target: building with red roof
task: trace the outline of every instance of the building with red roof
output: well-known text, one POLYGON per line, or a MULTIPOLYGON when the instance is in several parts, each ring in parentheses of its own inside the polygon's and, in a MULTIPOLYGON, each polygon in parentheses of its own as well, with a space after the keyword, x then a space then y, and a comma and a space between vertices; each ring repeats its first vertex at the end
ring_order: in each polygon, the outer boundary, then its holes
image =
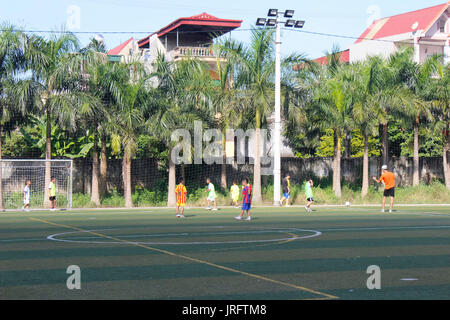
MULTIPOLYGON (((450 34, 450 1, 440 5, 383 18, 374 21, 358 38, 347 50, 336 53, 339 57, 340 63, 350 63, 364 60, 369 56, 381 55, 387 57, 398 50, 402 46, 413 46, 415 49, 415 61, 421 63, 425 61, 427 57, 436 54, 443 54, 446 63, 450 63, 450 48, 449 44, 450 34)), ((317 64, 324 65, 328 63, 329 56, 324 56, 314 60, 317 64)))
POLYGON ((155 32, 139 40, 130 39, 109 51, 108 54, 112 57, 121 56, 123 59, 133 55, 139 55, 143 57, 146 62, 152 62, 161 53, 165 54, 168 60, 176 60, 187 56, 199 58, 212 64, 215 60, 214 54, 211 49, 214 39, 240 27, 243 21, 239 20, 224 19, 216 17, 204 12, 200 14, 189 17, 185 17, 179 18, 155 32))
POLYGON ((114 48, 108 51, 107 55, 122 55, 126 54, 126 50, 132 48, 132 43, 134 39, 132 38, 128 39, 128 40, 114 48))
POLYGON ((449 45, 450 33, 450 1, 443 4, 376 20, 367 28, 350 48, 349 60, 352 62, 364 60, 367 56, 382 55, 386 57, 397 51, 400 46, 413 46, 415 50, 415 61, 420 63, 426 60, 427 57, 436 54, 444 54, 446 62, 450 62, 450 49, 449 45))
POLYGON ((108 51, 109 60, 112 61, 120 61, 123 57, 127 57, 133 54, 137 46, 134 39, 132 38, 131 38, 116 47, 108 51))
MULTIPOLYGON (((334 54, 339 60, 340 63, 349 63, 350 59, 350 52, 348 48, 347 50, 341 51, 334 54)), ((330 54, 329 56, 325 56, 312 60, 315 62, 321 65, 327 65, 330 58, 332 58, 332 56, 330 54)))

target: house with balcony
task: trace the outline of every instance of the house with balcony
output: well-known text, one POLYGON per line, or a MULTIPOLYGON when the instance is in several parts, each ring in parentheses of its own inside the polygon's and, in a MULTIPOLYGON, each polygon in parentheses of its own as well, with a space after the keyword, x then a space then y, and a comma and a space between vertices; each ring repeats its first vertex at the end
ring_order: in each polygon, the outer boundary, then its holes
POLYGON ((213 65, 216 60, 211 47, 215 39, 240 27, 243 21, 239 20, 224 19, 216 17, 204 12, 198 15, 178 19, 150 35, 137 41, 138 48, 143 52, 146 60, 151 61, 157 56, 158 52, 164 53, 169 60, 177 60, 187 56, 198 58, 213 65))
MULTIPOLYGON (((176 61, 188 57, 196 58, 208 63, 211 67, 211 76, 214 77, 217 66, 217 59, 211 47, 215 39, 228 33, 240 27, 243 21, 239 20, 224 19, 213 16, 207 13, 203 13, 194 16, 179 18, 155 32, 143 38, 138 40, 131 38, 108 52, 110 61, 118 61, 134 56, 142 59, 150 69, 152 64, 160 53, 164 54, 169 61, 176 61)), ((254 154, 255 138, 253 133, 238 145, 236 139, 232 140, 226 142, 226 147, 227 157, 235 157, 238 149, 245 157, 252 158, 254 154)), ((261 154, 271 156, 273 142, 270 138, 267 142, 262 144, 261 150, 261 154)), ((292 152, 284 143, 282 146, 282 156, 293 156, 292 152)), ((273 124, 268 125, 271 128, 273 124)))
POLYGON ((134 55, 141 56, 150 66, 160 52, 170 61, 181 59, 184 57, 193 57, 198 58, 205 62, 209 63, 211 67, 215 67, 216 58, 211 47, 215 39, 240 27, 243 21, 218 18, 207 13, 203 13, 194 16, 179 18, 155 32, 141 39, 136 40, 132 38, 112 49, 108 53, 110 60, 116 60, 125 59, 134 55))

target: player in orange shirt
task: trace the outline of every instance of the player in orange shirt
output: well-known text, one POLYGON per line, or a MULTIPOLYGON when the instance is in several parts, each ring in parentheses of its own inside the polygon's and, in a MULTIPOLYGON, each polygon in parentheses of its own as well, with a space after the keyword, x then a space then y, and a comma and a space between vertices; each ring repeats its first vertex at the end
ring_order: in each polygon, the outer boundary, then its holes
POLYGON ((392 213, 393 205, 394 205, 395 189, 395 177, 394 173, 388 171, 387 169, 388 169, 387 165, 383 165, 382 168, 382 174, 379 180, 375 178, 377 177, 373 177, 373 180, 379 183, 383 182, 385 186, 384 195, 382 203, 382 212, 385 212, 385 207, 386 197, 390 197, 391 200, 389 213, 392 213))
POLYGON ((179 218, 184 218, 184 209, 186 202, 187 189, 186 188, 184 184, 184 180, 182 179, 175 189, 177 203, 176 212, 176 217, 179 218))

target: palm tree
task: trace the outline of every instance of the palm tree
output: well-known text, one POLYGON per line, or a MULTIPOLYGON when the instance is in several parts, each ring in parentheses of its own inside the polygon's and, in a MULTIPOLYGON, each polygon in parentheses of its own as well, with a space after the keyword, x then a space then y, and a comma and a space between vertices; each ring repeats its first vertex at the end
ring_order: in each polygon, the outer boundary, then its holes
POLYGON ((384 63, 382 58, 378 57, 371 57, 363 63, 355 64, 350 66, 353 70, 355 77, 351 86, 351 95, 353 102, 353 109, 354 123, 363 135, 364 139, 363 170, 363 176, 361 194, 363 198, 368 194, 369 184, 369 136, 376 134, 380 120, 383 121, 384 113, 380 102, 386 100, 386 91, 381 87, 382 81, 381 77, 382 75, 381 69, 384 63))
POLYGON ((438 69, 436 73, 437 77, 433 77, 424 92, 425 99, 431 102, 433 114, 433 125, 434 131, 440 134, 443 144, 442 156, 443 162, 443 168, 445 184, 448 189, 450 189, 450 163, 448 158, 448 154, 450 151, 450 65, 439 64, 438 69))
POLYGON ((189 58, 175 62, 166 60, 164 54, 159 54, 154 64, 154 71, 153 76, 157 83, 157 106, 149 122, 149 129, 153 134, 157 133, 158 138, 163 140, 169 149, 168 198, 168 206, 174 206, 176 202, 174 190, 176 182, 176 165, 171 155, 174 145, 171 139, 172 133, 178 129, 186 129, 192 132, 194 128, 194 121, 199 120, 205 120, 202 124, 207 125, 212 117, 209 106, 211 101, 205 93, 210 92, 211 79, 207 67, 198 60, 189 58))
POLYGON ((131 168, 131 161, 136 152, 138 136, 144 129, 151 104, 151 98, 152 90, 149 85, 148 80, 149 78, 142 63, 133 59, 129 61, 121 63, 117 66, 129 75, 120 87, 120 93, 121 101, 116 105, 116 109, 111 112, 111 130, 115 133, 111 136, 115 143, 112 143, 116 155, 119 151, 120 146, 123 150, 122 173, 124 191, 125 205, 128 209, 133 206, 132 197, 131 168))
POLYGON ((105 49, 103 44, 93 38, 88 47, 82 50, 83 58, 87 62, 83 65, 86 76, 86 80, 85 89, 92 98, 86 106, 82 109, 80 113, 87 129, 93 132, 94 137, 92 171, 91 201, 100 206, 100 196, 105 193, 106 181, 106 155, 106 136, 105 131, 110 117, 109 112, 113 103, 120 104, 121 95, 120 85, 127 80, 127 74, 124 70, 113 63, 108 63, 105 49), (99 134, 101 137, 101 154, 102 152, 100 171, 100 180, 99 177, 99 153, 98 144, 99 134))
POLYGON ((226 132, 230 127, 231 124, 237 122, 239 113, 238 108, 239 101, 233 82, 233 70, 236 62, 233 59, 234 55, 230 54, 230 50, 237 54, 240 54, 242 50, 242 44, 232 40, 228 39, 217 44, 214 48, 216 59, 216 66, 218 81, 218 85, 212 88, 212 93, 211 106, 216 116, 216 124, 222 133, 222 150, 221 181, 221 187, 225 189, 227 188, 227 169, 226 138, 226 132))
POLYGON ((24 121, 23 117, 29 110, 30 104, 26 97, 23 96, 24 83, 18 75, 25 71, 27 67, 27 60, 25 55, 31 52, 26 52, 28 45, 28 40, 25 34, 17 30, 12 25, 4 24, 0 26, 0 209, 3 209, 2 171, 2 167, 1 163, 2 157, 2 139, 4 133, 8 134, 24 121))
POLYGON ((254 172, 253 191, 252 201, 258 203, 262 203, 261 184, 261 130, 267 122, 267 118, 273 113, 273 108, 274 104, 273 99, 274 86, 272 80, 275 68, 273 38, 274 30, 266 28, 259 28, 251 30, 251 43, 247 46, 239 46, 239 51, 235 48, 229 48, 227 52, 235 62, 235 82, 236 88, 240 89, 240 93, 244 96, 246 106, 254 117, 255 137, 254 172))
POLYGON ((423 98, 432 76, 436 73, 439 68, 439 61, 440 57, 436 55, 429 57, 423 64, 419 64, 413 61, 412 57, 413 53, 412 49, 408 48, 400 51, 391 56, 390 63, 396 70, 396 83, 400 85, 400 89, 404 92, 404 109, 400 111, 403 115, 402 120, 412 124, 414 140, 413 145, 413 186, 419 185, 420 174, 419 171, 419 129, 421 125, 421 120, 430 120, 432 116, 430 108, 430 103, 423 98))
MULTIPOLYGON (((33 36, 30 41, 30 50, 34 53, 28 56, 32 74, 27 83, 27 89, 24 91, 32 101, 37 114, 45 118, 46 124, 46 148, 45 157, 47 161, 51 159, 52 152, 51 147, 51 127, 53 122, 62 127, 74 131, 77 127, 77 111, 89 101, 89 97, 82 89, 83 76, 81 55, 78 52, 78 39, 71 33, 64 32, 57 36, 55 35, 48 40, 41 37, 33 36)), ((51 162, 46 162, 45 184, 48 185, 51 175, 51 162)), ((48 189, 44 188, 45 191, 44 200, 46 204, 48 200, 48 189)))
POLYGON ((341 168, 342 146, 342 138, 344 133, 352 129, 353 125, 352 120, 352 103, 350 91, 350 86, 353 76, 350 69, 347 65, 339 65, 331 67, 323 66, 317 76, 317 82, 322 85, 314 87, 311 109, 311 116, 318 121, 323 130, 329 128, 333 130, 334 144, 333 169, 333 189, 337 197, 341 197, 341 168))

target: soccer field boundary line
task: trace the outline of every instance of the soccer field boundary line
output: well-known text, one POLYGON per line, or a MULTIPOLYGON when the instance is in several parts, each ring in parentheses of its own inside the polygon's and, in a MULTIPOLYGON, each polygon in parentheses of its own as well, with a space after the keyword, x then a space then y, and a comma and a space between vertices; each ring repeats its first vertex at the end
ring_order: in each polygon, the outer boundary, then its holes
MULTIPOLYGON (((155 210, 157 211, 172 210, 177 207, 134 207, 130 208, 122 207, 106 207, 104 208, 86 208, 56 209, 55 214, 63 212, 67 213, 70 212, 90 212, 99 211, 97 212, 106 211, 116 211, 120 210, 122 212, 113 212, 116 213, 127 213, 131 211, 136 211, 136 212, 148 210, 155 210)), ((348 209, 353 208, 380 208, 382 205, 374 203, 375 204, 354 204, 347 206, 344 204, 315 204, 314 208, 333 208, 340 209, 344 208, 348 209)), ((396 204, 395 207, 423 207, 425 206, 438 208, 441 207, 450 207, 450 204, 396 204)), ((271 205, 252 205, 252 209, 259 208, 265 208, 288 209, 290 208, 295 209, 304 208, 303 204, 299 205, 291 205, 288 207, 283 207, 271 205)), ((22 212, 20 209, 2 209, 0 213, 9 213, 22 212)), ((32 209, 27 214, 34 212, 52 212, 48 209, 40 208, 32 209)), ((203 206, 188 206, 184 209, 189 210, 206 209, 203 206)), ((231 206, 217 206, 218 210, 227 209, 235 209, 231 206)), ((144 213, 149 213, 153 211, 141 212, 144 213)))
POLYGON ((376 227, 359 227, 351 228, 353 227, 345 228, 317 228, 321 230, 318 231, 328 232, 337 231, 378 231, 399 230, 417 230, 438 229, 450 229, 450 226, 442 226, 438 225, 440 226, 398 226, 376 227))
POLYGON ((339 297, 329 294, 312 289, 297 285, 273 279, 263 276, 251 273, 228 267, 224 266, 204 260, 195 258, 180 254, 175 253, 167 250, 161 249, 156 248, 145 245, 124 240, 110 236, 95 232, 94 232, 73 226, 62 224, 57 223, 38 218, 30 217, 30 219, 36 221, 50 225, 61 227, 95 235, 108 239, 121 242, 127 243, 133 245, 152 251, 157 252, 182 259, 216 268, 245 276, 256 279, 277 284, 283 286, 293 288, 302 291, 322 296, 329 299, 338 299, 339 297))

